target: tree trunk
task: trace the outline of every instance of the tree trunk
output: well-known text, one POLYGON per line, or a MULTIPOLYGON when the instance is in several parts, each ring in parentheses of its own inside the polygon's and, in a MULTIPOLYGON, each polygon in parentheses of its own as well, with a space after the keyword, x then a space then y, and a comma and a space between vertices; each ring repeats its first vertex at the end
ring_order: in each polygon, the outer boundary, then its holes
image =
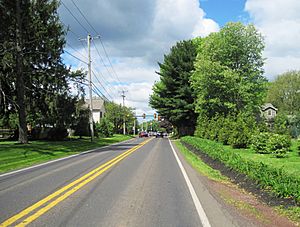
POLYGON ((16 34, 16 46, 17 50, 16 59, 16 79, 17 101, 18 107, 19 129, 19 137, 18 139, 19 143, 25 144, 28 143, 27 128, 26 121, 25 100, 24 94, 25 92, 24 82, 23 67, 23 58, 22 27, 21 10, 20 1, 22 0, 17 0, 16 3, 16 19, 17 23, 16 34))
POLYGON ((180 125, 178 128, 178 133, 180 137, 183 136, 190 136, 194 135, 195 127, 196 126, 189 124, 185 124, 187 125, 180 125))

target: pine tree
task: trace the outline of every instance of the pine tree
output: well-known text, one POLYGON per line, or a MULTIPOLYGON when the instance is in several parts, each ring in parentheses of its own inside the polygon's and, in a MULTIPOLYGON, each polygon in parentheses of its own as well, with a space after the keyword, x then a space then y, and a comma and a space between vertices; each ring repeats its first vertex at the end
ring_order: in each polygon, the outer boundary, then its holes
POLYGON ((188 41, 182 41, 173 46, 169 54, 164 56, 164 62, 159 64, 160 68, 160 72, 156 72, 160 75, 160 81, 155 84, 153 88, 154 93, 150 96, 150 103, 151 107, 156 109, 159 113, 162 116, 171 122, 178 130, 179 136, 187 135, 191 135, 194 133, 197 116, 194 110, 194 100, 195 98, 193 90, 190 85, 190 80, 191 74, 194 69, 194 61, 197 55, 195 44, 190 40, 188 41))

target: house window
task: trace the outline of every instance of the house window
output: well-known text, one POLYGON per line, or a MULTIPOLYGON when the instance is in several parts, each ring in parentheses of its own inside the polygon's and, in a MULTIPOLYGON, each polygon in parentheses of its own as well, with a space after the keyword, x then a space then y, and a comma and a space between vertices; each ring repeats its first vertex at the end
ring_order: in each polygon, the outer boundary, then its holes
POLYGON ((102 117, 102 111, 100 111, 100 120, 102 117))
POLYGON ((268 110, 268 115, 271 116, 272 116, 272 111, 270 110, 268 110))

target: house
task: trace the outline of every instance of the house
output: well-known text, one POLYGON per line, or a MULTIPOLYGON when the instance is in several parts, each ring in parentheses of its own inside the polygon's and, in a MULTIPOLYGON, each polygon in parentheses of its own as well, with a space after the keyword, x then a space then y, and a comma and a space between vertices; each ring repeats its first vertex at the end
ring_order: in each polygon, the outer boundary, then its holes
POLYGON ((278 110, 278 109, 274 107, 271 103, 266 103, 262 106, 261 110, 263 117, 268 121, 273 121, 277 114, 278 110))
MULTIPOLYGON (((95 123, 100 122, 101 118, 103 118, 106 111, 105 110, 105 104, 104 106, 105 101, 101 98, 95 97, 93 97, 92 101, 93 109, 92 114, 93 116, 93 120, 95 123)), ((90 100, 86 98, 84 106, 87 108, 89 108, 90 100)))

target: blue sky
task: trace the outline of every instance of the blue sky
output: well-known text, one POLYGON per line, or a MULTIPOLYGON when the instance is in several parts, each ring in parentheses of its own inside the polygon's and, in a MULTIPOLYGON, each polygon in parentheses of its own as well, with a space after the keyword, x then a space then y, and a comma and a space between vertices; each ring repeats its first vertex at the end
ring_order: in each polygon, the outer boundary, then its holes
POLYGON ((232 22, 240 21, 247 22, 249 19, 249 15, 248 13, 244 11, 246 0, 199 0, 200 4, 200 6, 204 11, 206 15, 207 18, 210 18, 217 22, 221 27, 225 25, 228 22, 232 22))

